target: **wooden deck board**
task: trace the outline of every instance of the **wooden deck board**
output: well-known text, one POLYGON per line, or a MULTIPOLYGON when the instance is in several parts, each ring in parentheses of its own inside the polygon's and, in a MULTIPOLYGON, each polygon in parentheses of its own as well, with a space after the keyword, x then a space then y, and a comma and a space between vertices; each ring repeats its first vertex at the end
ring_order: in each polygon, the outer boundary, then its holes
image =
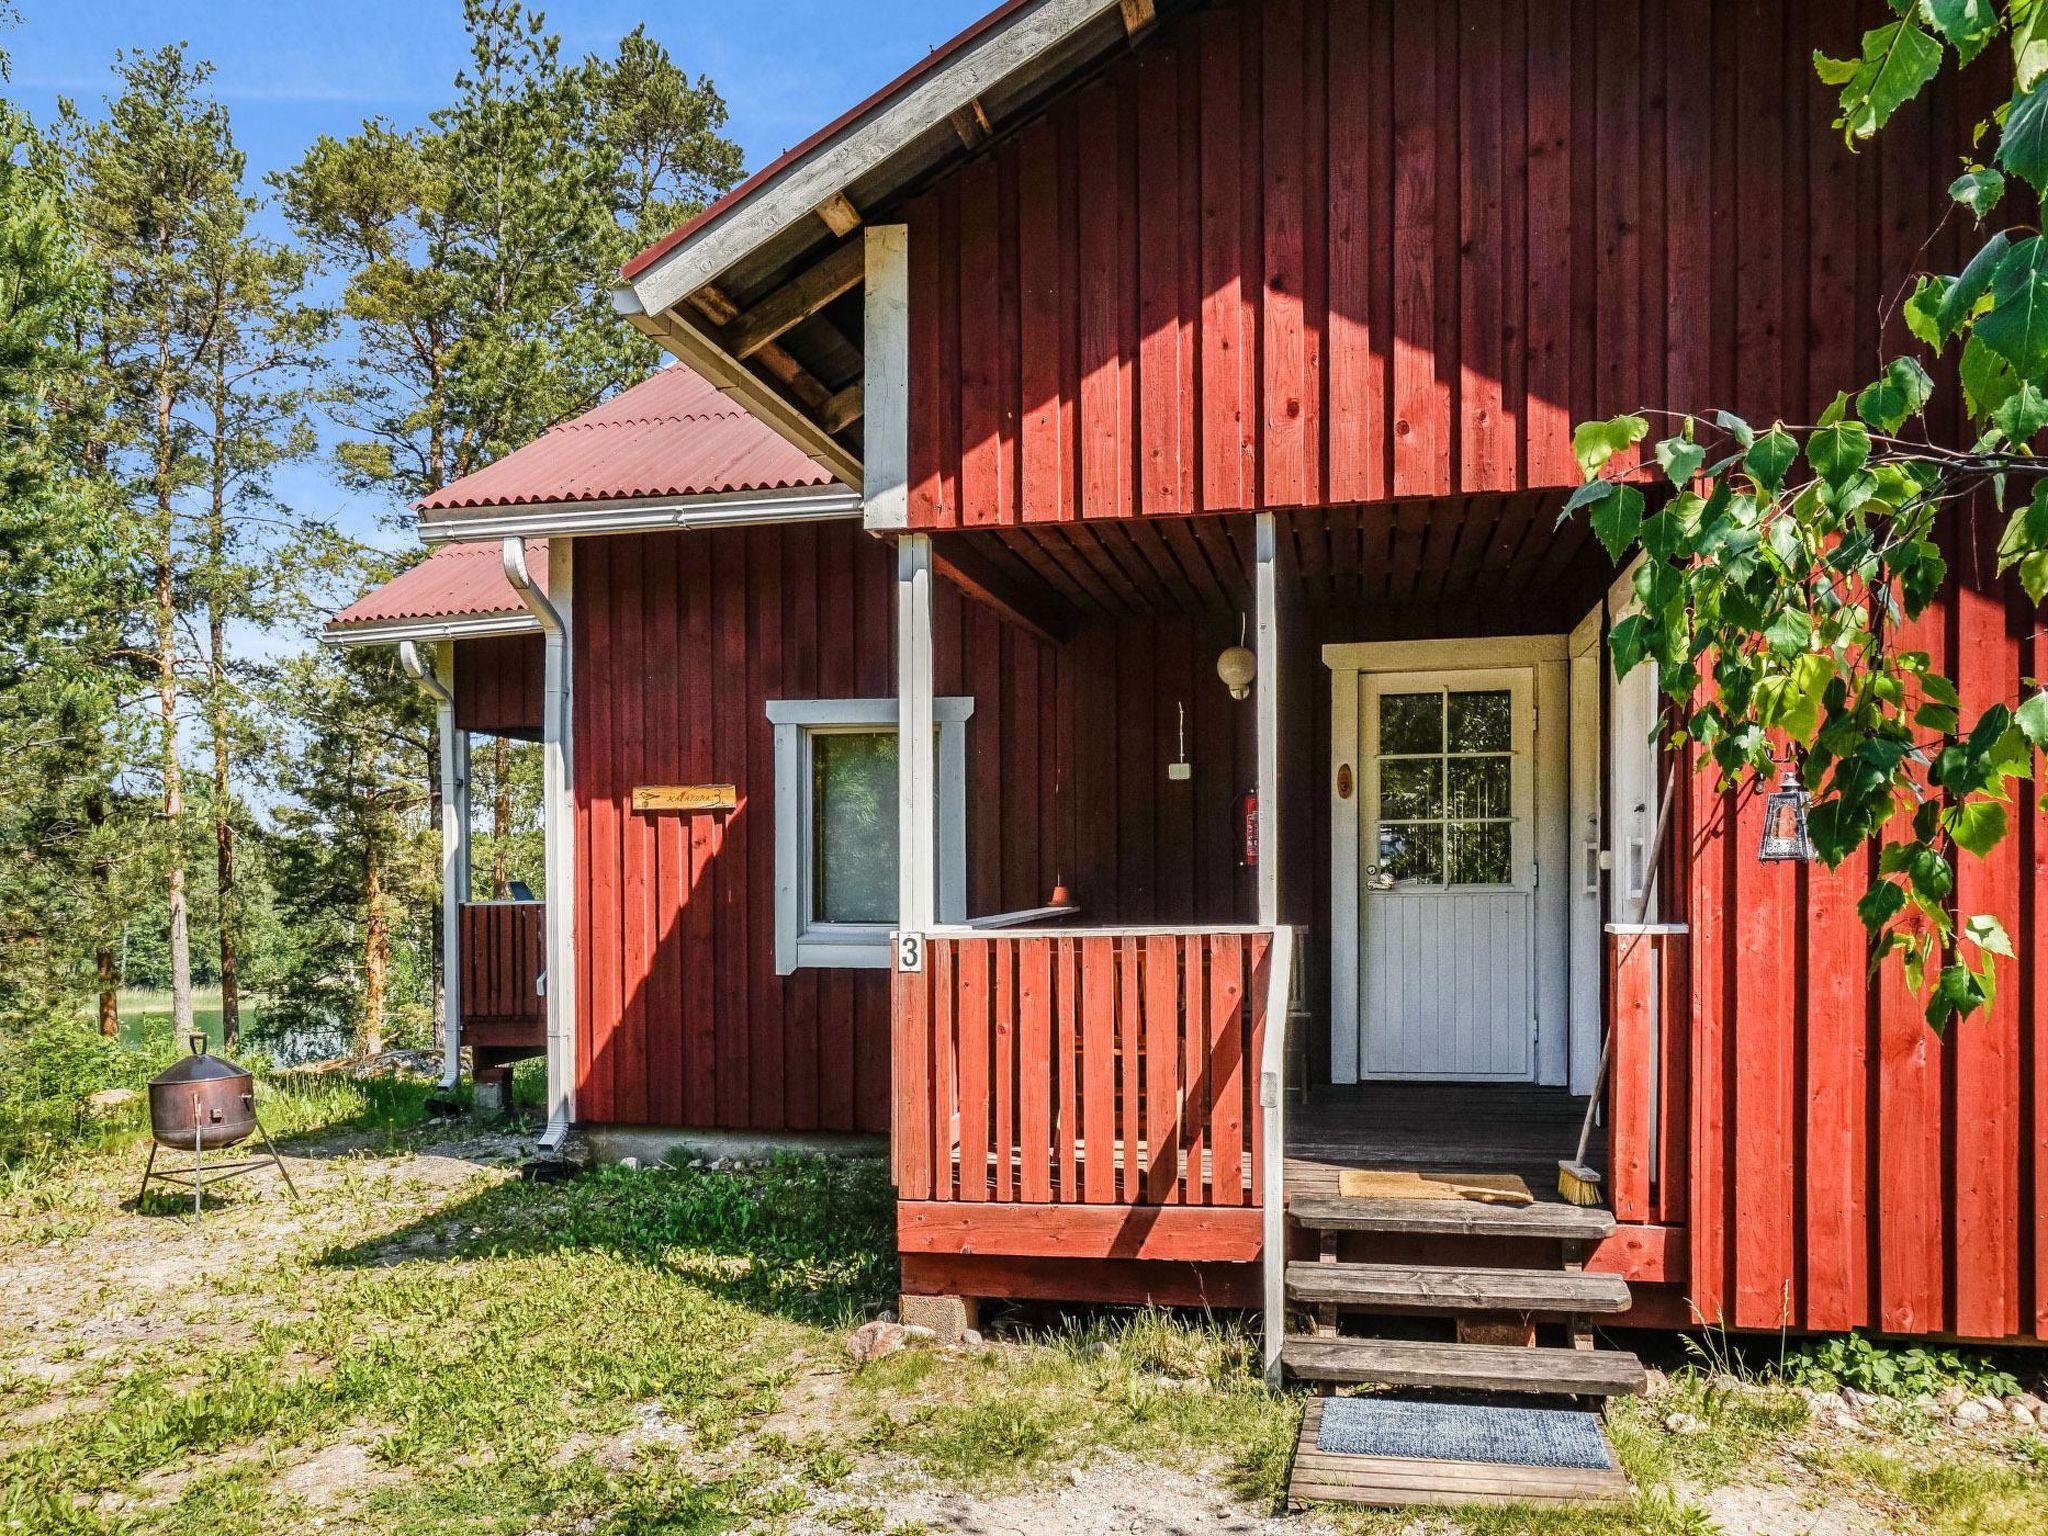
POLYGON ((1289 1483, 1289 1501, 1346 1503, 1387 1507, 1418 1505, 1499 1504, 1569 1505, 1618 1502, 1629 1495, 1629 1483, 1618 1465, 1608 1469, 1566 1469, 1458 1461, 1365 1456, 1324 1452, 1316 1447, 1325 1402, 1312 1398, 1306 1405, 1289 1483))

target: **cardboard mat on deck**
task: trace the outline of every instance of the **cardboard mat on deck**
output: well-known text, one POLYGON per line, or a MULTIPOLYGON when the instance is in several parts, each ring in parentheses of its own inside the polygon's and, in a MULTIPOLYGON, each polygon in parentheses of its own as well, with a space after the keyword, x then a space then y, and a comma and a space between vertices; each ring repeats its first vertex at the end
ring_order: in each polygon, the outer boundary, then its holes
POLYGON ((1535 1199, 1524 1180, 1512 1174, 1470 1174, 1392 1170, 1346 1169, 1339 1172, 1339 1194, 1345 1198, 1427 1200, 1462 1200, 1501 1205, 1529 1205, 1535 1199))

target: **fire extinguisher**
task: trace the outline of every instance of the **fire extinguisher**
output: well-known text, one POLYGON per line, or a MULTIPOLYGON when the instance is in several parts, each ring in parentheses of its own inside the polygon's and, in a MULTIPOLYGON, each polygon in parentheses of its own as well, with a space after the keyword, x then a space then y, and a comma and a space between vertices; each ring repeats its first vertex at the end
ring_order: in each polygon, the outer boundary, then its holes
POLYGON ((1247 790, 1238 798, 1241 823, 1241 868, 1256 868, 1259 861, 1259 819, 1258 798, 1256 790, 1247 790))

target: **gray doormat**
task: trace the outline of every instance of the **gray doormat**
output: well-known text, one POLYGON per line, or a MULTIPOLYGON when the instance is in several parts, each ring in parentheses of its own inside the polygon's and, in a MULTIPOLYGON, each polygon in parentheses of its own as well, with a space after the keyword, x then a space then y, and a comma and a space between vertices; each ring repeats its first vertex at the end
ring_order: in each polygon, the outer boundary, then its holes
POLYGON ((1335 1397, 1325 1402, 1316 1448, 1329 1453, 1576 1469, 1611 1469, 1615 1462, 1592 1412, 1521 1407, 1427 1403, 1376 1398, 1335 1397))

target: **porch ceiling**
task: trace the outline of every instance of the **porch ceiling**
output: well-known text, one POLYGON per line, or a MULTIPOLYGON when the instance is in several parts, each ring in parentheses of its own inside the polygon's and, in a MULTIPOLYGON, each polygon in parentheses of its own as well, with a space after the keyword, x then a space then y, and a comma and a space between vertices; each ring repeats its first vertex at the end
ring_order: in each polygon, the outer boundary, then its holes
MULTIPOLYGON (((1344 615, 1369 614, 1390 637, 1442 633, 1551 632, 1569 628, 1600 599, 1615 572, 1581 517, 1558 528, 1559 494, 1548 492, 1395 501, 1288 510, 1275 515, 1281 537, 1290 543, 1302 601, 1312 611, 1344 615)), ((1236 513, 1215 516, 1111 519, 936 534, 935 551, 958 581, 1004 595, 1004 605, 1057 635, 1079 618, 1238 613, 1251 609, 1253 517, 1236 513)))

